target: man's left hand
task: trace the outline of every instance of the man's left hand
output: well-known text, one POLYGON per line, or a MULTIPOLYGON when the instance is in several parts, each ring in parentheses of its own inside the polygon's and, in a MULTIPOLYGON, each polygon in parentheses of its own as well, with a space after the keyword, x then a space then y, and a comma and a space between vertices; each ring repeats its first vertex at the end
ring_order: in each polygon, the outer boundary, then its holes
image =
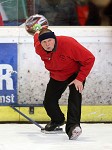
POLYGON ((76 79, 72 81, 69 85, 69 86, 73 84, 75 85, 77 91, 78 89, 79 93, 82 93, 83 87, 83 83, 80 81, 76 79))

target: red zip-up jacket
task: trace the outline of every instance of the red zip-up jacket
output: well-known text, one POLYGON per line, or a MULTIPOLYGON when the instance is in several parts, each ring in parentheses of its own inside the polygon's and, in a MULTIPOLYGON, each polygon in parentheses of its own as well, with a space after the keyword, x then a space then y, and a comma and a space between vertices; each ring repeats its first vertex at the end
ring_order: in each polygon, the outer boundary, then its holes
POLYGON ((50 77, 58 81, 63 81, 67 79, 76 72, 78 73, 76 79, 82 82, 85 80, 91 69, 94 63, 95 59, 94 55, 84 47, 75 40, 74 38, 65 36, 56 36, 57 42, 57 44, 56 51, 48 53, 43 49, 38 39, 38 34, 35 34, 34 37, 34 44, 36 53, 41 56, 42 61, 44 61, 45 67, 50 73, 50 77))

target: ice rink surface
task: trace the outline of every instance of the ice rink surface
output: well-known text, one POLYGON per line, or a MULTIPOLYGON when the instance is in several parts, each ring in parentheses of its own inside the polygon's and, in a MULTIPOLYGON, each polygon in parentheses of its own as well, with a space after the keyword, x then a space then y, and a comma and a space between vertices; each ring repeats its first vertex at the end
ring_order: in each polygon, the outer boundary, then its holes
MULTIPOLYGON (((102 124, 81 124, 82 128, 82 133, 78 139, 76 140, 69 140, 67 135, 65 134, 47 134, 41 133, 40 128, 39 129, 36 125, 30 124, 0 124, 0 150, 112 150, 112 124, 106 124, 100 123, 102 124)), ((65 128, 65 125, 62 127, 65 128)), ((42 126, 44 127, 43 123, 42 126)))

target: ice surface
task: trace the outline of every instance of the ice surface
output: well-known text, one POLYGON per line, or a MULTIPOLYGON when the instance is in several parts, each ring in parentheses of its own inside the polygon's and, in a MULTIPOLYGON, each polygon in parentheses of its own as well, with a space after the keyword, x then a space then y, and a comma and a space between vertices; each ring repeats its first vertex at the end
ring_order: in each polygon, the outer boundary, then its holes
MULTIPOLYGON (((82 128, 82 133, 78 139, 76 140, 69 140, 67 135, 65 134, 47 134, 41 133, 40 128, 32 124, 0 124, 0 150, 112 150, 112 124, 81 124, 82 128)), ((65 128, 65 125, 62 127, 65 128)), ((43 125, 42 125, 43 127, 45 126, 43 125)))

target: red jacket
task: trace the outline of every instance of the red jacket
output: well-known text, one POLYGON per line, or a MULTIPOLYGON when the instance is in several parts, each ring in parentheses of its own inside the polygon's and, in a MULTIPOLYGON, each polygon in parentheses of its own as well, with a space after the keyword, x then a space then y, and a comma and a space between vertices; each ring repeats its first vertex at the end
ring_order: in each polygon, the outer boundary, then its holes
POLYGON ((2 19, 1 12, 0 14, 0 26, 3 26, 4 24, 2 19))
POLYGON ((82 82, 85 80, 91 69, 94 63, 95 59, 95 58, 91 52, 89 51, 75 40, 74 38, 65 36, 56 36, 57 42, 57 47, 55 52, 53 52, 47 53, 42 47, 39 41, 38 40, 38 34, 35 34, 34 39, 34 44, 36 53, 41 56, 42 61, 44 61, 45 67, 50 73, 50 76, 54 79, 60 81, 64 81, 76 72, 78 72, 76 79, 82 82))

